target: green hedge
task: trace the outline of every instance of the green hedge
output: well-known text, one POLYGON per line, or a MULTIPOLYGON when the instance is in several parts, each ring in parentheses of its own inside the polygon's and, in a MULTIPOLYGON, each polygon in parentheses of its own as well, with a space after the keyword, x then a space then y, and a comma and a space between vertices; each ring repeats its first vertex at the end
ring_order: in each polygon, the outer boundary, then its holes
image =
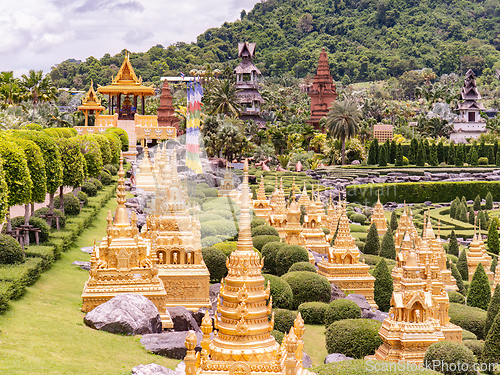
POLYGON ((283 245, 278 251, 276 257, 276 271, 277 275, 281 276, 288 272, 291 266, 296 263, 301 262, 308 262, 309 258, 308 253, 306 249, 300 246, 296 245, 283 245))
POLYGON ((298 310, 301 314, 305 324, 320 325, 324 324, 325 313, 327 310, 329 305, 327 303, 319 302, 306 302, 301 304, 298 308, 298 310))
POLYGON ((296 271, 294 272, 290 272, 282 276, 282 279, 286 281, 290 285, 293 295, 292 309, 297 309, 299 305, 305 302, 329 302, 331 297, 331 285, 325 277, 316 273, 304 271, 296 271))
POLYGON ((451 324, 452 323, 459 326, 464 329, 469 331, 476 335, 478 339, 484 339, 484 327, 486 320, 486 311, 479 308, 472 307, 460 304, 454 303, 450 303, 449 314, 451 324))
POLYGON ((273 306, 277 308, 289 309, 292 306, 293 296, 292 290, 287 282, 277 276, 268 274, 261 274, 265 279, 265 283, 266 287, 269 280, 270 284, 270 293, 273 299, 273 306))
POLYGON ((324 322, 327 328, 333 323, 340 320, 349 319, 360 319, 362 315, 361 308, 354 302, 350 300, 345 299, 333 300, 330 304, 329 304, 324 316, 324 322))
POLYGON ((14 265, 7 265, 0 267, 0 281, 5 281, 13 283, 11 298, 16 299, 22 296, 26 291, 26 287, 32 285, 37 279, 44 269, 44 262, 42 258, 27 258, 25 263, 14 265))
POLYGON ((293 264, 288 270, 288 272, 299 271, 303 271, 312 272, 316 273, 316 269, 314 265, 307 261, 302 261, 304 262, 298 262, 293 264))
MULTIPOLYGON (((274 329, 286 334, 288 334, 295 321, 298 312, 284 309, 273 309, 274 315, 274 329)), ((271 319, 271 314, 268 318, 271 319)))
POLYGON ((38 258, 42 259, 42 270, 44 271, 50 268, 52 264, 56 258, 55 249, 53 246, 30 246, 25 249, 25 253, 26 257, 33 258, 38 258))
POLYGON ((265 244, 269 243, 270 242, 279 242, 280 240, 279 236, 267 235, 261 235, 263 236, 258 236, 252 237, 253 245, 256 248, 260 251, 261 251, 265 244))
POLYGON ((461 181, 459 182, 434 182, 400 183, 370 184, 360 185, 351 185, 346 187, 347 198, 349 202, 361 203, 365 205, 372 206, 377 202, 377 192, 380 191, 381 201, 386 202, 391 201, 399 203, 421 203, 426 201, 439 202, 450 202, 458 196, 464 196, 468 200, 473 200, 477 195, 484 196, 490 191, 495 201, 500 201, 500 182, 492 181, 461 181))
POLYGON ((14 289, 14 283, 10 282, 2 281, 0 281, 0 314, 3 313, 9 309, 9 301, 11 300, 13 293, 14 289))
POLYGON ((433 369, 433 364, 437 362, 440 372, 446 375, 476 375, 478 370, 474 370, 474 365, 477 364, 477 360, 472 351, 464 345, 460 343, 447 341, 443 341, 432 344, 426 351, 424 359, 424 366, 433 369), (457 371, 456 367, 458 363, 462 364, 461 369, 457 371), (452 364, 456 366, 451 367, 452 364))
POLYGON ((347 319, 338 321, 330 325, 326 331, 326 346, 328 353, 341 353, 349 357, 361 359, 368 355, 373 355, 377 349, 383 342, 378 333, 383 322, 367 319, 347 319))

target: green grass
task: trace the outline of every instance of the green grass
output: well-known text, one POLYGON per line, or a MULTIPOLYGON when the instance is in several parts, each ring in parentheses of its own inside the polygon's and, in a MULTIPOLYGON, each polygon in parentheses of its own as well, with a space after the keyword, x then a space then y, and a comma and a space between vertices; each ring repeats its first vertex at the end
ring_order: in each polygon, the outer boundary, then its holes
POLYGON ((153 362, 163 366, 174 368, 178 361, 165 358, 147 353, 140 344, 140 337, 122 336, 94 330, 84 325, 83 321, 84 313, 80 311, 82 304, 81 295, 84 283, 88 278, 88 272, 72 265, 73 261, 88 261, 90 256, 79 249, 84 246, 92 246, 95 237, 99 242, 105 234, 106 224, 105 220, 108 210, 113 210, 117 205, 113 198, 100 212, 93 222, 50 269, 41 276, 34 286, 28 288, 26 295, 19 300, 11 302, 12 308, 0 317, 0 374, 38 374, 63 375, 71 374, 88 375, 103 374, 129 374, 134 366, 153 362))
POLYGON ((325 338, 325 329, 324 325, 305 325, 305 332, 303 337, 304 345, 304 352, 308 354, 312 360, 313 366, 318 366, 322 364, 327 354, 325 338))

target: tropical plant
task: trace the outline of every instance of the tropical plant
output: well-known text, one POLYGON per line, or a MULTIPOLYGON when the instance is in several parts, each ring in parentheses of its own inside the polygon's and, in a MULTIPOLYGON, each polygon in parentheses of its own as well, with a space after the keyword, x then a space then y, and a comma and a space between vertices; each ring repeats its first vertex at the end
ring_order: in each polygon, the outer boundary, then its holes
POLYGON ((47 102, 55 99, 57 94, 57 89, 52 83, 50 75, 43 75, 43 71, 38 71, 30 70, 28 74, 23 74, 21 78, 21 85, 28 91, 27 98, 33 103, 32 121, 34 121, 35 113, 35 108, 39 102, 47 102))

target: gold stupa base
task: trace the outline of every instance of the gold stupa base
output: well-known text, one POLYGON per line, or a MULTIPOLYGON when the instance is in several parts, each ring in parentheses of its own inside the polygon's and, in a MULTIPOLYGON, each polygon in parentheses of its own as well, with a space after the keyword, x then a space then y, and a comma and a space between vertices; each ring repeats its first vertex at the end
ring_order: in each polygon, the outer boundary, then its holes
POLYGON ((334 264, 326 261, 318 262, 318 273, 326 277, 330 283, 338 286, 346 294, 359 294, 364 296, 371 307, 378 308, 378 306, 374 300, 374 286, 375 278, 368 273, 369 266, 361 263, 355 264, 334 264))
POLYGON ((144 191, 151 192, 156 192, 157 188, 154 179, 152 175, 146 176, 148 175, 140 175, 137 177, 136 188, 143 189, 144 191))
POLYGON ((445 337, 445 340, 460 343, 462 343, 462 328, 451 323, 449 323, 441 327, 441 329, 445 337))
POLYGON ((166 307, 182 306, 192 311, 196 311, 201 308, 210 308, 211 306, 209 299, 209 280, 210 276, 208 270, 205 265, 195 265, 184 264, 180 265, 158 265, 159 271, 158 276, 162 281, 167 292, 166 301, 166 307))

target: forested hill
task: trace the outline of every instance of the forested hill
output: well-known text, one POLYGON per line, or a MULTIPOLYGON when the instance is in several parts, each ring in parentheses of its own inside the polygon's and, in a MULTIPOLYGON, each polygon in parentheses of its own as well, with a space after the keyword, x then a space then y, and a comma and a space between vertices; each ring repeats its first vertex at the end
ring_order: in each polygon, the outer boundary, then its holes
MULTIPOLYGON (((431 0, 268 0, 259 3, 247 14, 243 11, 240 20, 210 29, 198 36, 196 43, 187 44, 182 42, 166 47, 158 45, 143 53, 131 53, 131 59, 134 67, 145 81, 155 82, 163 75, 179 75, 181 70, 187 74, 192 68, 203 69, 207 63, 214 69, 237 64, 237 43, 245 41, 257 43, 257 64, 265 76, 274 76, 288 73, 301 77, 314 72, 321 47, 327 48, 333 78, 344 83, 383 79, 393 76, 397 77, 407 70, 431 68, 438 74, 449 73, 471 68, 478 74, 492 74, 495 68, 500 68, 500 1, 431 0)), ((65 61, 52 69, 51 75, 58 87, 88 88, 91 78, 98 84, 107 84, 116 72, 123 58, 122 53, 112 57, 108 53, 99 60, 91 56, 84 62, 65 61)))

